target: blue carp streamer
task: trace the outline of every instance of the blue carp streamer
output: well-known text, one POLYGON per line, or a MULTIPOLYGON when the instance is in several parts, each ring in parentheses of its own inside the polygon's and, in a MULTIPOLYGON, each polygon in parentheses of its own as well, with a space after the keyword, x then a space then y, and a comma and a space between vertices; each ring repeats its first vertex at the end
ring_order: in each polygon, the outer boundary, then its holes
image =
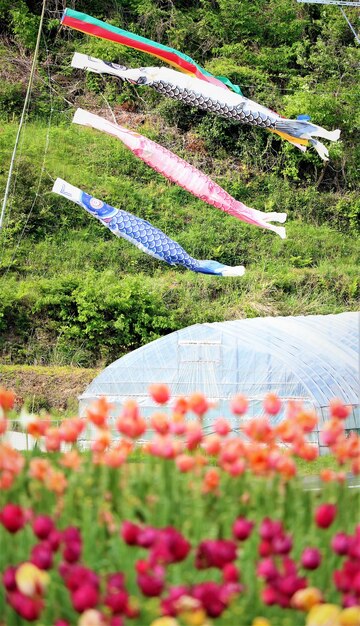
POLYGON ((101 201, 73 186, 59 178, 55 181, 52 191, 76 203, 96 218, 114 234, 127 240, 144 252, 157 259, 172 265, 181 265, 194 272, 224 276, 242 276, 246 270, 243 266, 230 267, 213 260, 197 260, 192 257, 176 242, 148 222, 134 215, 123 210, 117 209, 101 201))

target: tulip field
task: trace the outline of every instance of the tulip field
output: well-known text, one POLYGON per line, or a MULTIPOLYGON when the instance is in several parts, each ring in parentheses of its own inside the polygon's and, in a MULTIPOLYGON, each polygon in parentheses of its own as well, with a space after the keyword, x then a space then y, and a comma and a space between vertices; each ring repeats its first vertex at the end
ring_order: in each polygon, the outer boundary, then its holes
POLYGON ((86 418, 64 418, 56 427, 47 415, 20 414, 24 431, 37 442, 33 449, 21 452, 12 448, 8 434, 19 415, 14 411, 14 393, 0 388, 0 626, 19 626, 31 623, 45 626, 360 626, 360 489, 348 487, 348 475, 360 475, 360 438, 356 433, 344 434, 348 408, 335 398, 329 409, 329 418, 322 431, 322 441, 330 453, 314 484, 305 482, 301 468, 318 467, 318 448, 308 442, 308 435, 317 428, 317 415, 294 401, 287 404, 285 418, 278 423, 273 419, 283 408, 274 393, 263 398, 264 416, 246 420, 248 404, 244 396, 235 396, 230 406, 243 434, 233 433, 227 420, 220 416, 215 420, 212 434, 205 435, 202 424, 210 403, 200 394, 174 399, 165 385, 154 385, 148 390, 159 409, 146 421, 135 401, 129 399, 117 417, 110 417, 111 405, 104 397, 87 410, 86 418))

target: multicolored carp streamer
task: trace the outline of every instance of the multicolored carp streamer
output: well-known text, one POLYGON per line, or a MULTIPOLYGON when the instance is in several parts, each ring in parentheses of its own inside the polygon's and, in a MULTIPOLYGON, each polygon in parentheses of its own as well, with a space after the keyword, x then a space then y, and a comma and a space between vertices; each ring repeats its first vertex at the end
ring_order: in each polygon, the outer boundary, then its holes
POLYGON ((156 171, 202 200, 250 224, 265 228, 277 233, 282 238, 286 237, 285 228, 272 225, 271 221, 284 223, 286 219, 286 213, 265 213, 248 207, 235 199, 206 175, 170 151, 151 140, 139 134, 82 109, 77 109, 72 121, 78 124, 91 127, 116 137, 139 158, 156 171))
POLYGON ((196 63, 191 57, 172 48, 101 21, 83 13, 70 9, 65 9, 61 22, 64 25, 87 34, 111 41, 149 54, 156 57, 169 64, 181 71, 199 78, 209 83, 226 89, 227 86, 237 93, 241 94, 240 86, 234 85, 227 77, 216 77, 196 63))
POLYGON ((329 131, 306 120, 300 119, 294 120, 283 118, 275 112, 231 91, 222 89, 215 85, 211 85, 201 80, 164 67, 152 67, 131 69, 84 55, 75 53, 72 62, 73 67, 86 69, 98 73, 106 73, 138 85, 148 85, 160 93, 173 99, 183 101, 190 105, 239 122, 272 130, 292 142, 305 145, 310 142, 323 160, 328 160, 328 149, 313 137, 321 137, 331 141, 338 141, 340 134, 340 130, 329 131))
POLYGON ((58 177, 54 184, 52 191, 76 203, 96 218, 114 234, 127 240, 144 252, 157 259, 166 262, 171 265, 181 265, 194 272, 224 276, 242 276, 246 269, 242 266, 231 267, 212 260, 197 260, 192 257, 176 242, 148 222, 123 210, 117 209, 89 195, 58 177))

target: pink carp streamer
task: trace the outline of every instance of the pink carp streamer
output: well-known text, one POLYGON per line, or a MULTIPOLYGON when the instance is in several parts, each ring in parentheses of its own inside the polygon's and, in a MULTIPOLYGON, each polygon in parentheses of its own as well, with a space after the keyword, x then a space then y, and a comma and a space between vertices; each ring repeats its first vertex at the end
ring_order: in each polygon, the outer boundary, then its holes
POLYGON ((77 109, 72 122, 82 125, 91 127, 116 137, 138 157, 156 171, 202 200, 243 221, 275 232, 282 238, 286 237, 285 228, 276 226, 269 222, 273 221, 283 223, 286 219, 286 213, 279 213, 273 212, 265 213, 249 207, 236 200, 221 187, 206 175, 180 157, 153 141, 139 134, 82 109, 77 109))

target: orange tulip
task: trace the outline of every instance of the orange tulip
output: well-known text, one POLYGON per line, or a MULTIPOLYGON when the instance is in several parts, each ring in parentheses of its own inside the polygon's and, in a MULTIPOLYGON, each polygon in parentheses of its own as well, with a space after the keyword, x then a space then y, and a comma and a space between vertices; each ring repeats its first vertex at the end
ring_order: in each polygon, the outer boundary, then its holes
POLYGON ((166 415, 162 413, 154 413, 151 418, 151 425, 154 430, 160 434, 164 435, 168 433, 170 429, 170 425, 166 415))
POLYGON ((14 407, 16 396, 14 392, 10 390, 7 390, 3 388, 0 388, 0 408, 3 409, 4 413, 8 412, 10 410, 14 407))
POLYGON ((175 460, 176 466, 178 467, 179 471, 183 473, 191 471, 195 466, 195 458, 191 456, 183 454, 178 456, 177 456, 175 460))
POLYGON ((91 422, 96 426, 102 428, 106 425, 107 419, 109 416, 110 411, 113 405, 107 401, 105 397, 101 397, 86 411, 87 419, 91 422))
POLYGON ((322 593, 318 588, 314 587, 306 587, 308 588, 298 590, 291 598, 291 605, 296 609, 308 612, 313 606, 320 604, 323 600, 322 593))
POLYGON ((149 393, 153 400, 159 404, 165 404, 169 401, 170 397, 170 391, 167 385, 163 384, 154 384, 149 386, 149 393))
POLYGON ((63 454, 59 462, 61 465, 65 467, 74 471, 78 471, 81 465, 82 461, 82 459, 78 451, 74 449, 63 454))
POLYGON ((221 449, 222 443, 222 439, 219 435, 215 434, 211 434, 204 439, 202 443, 202 448, 204 449, 206 453, 210 455, 217 456, 219 453, 221 449))
POLYGON ((203 394, 199 393, 193 393, 188 399, 188 405, 189 409, 202 418, 205 413, 207 412, 210 407, 209 403, 203 394))
POLYGON ((64 474, 60 471, 56 471, 52 469, 45 478, 45 484, 49 490, 53 492, 58 495, 62 495, 65 491, 67 486, 67 480, 64 474))
POLYGON ((0 436, 4 434, 6 431, 8 426, 8 422, 5 418, 0 416, 0 436))
POLYGON ((45 479, 50 472, 52 468, 50 463, 47 459, 37 458, 33 458, 30 462, 29 469, 29 473, 30 477, 34 478, 40 481, 45 481, 45 479))
POLYGON ((216 491, 218 487, 220 482, 220 478, 218 470, 214 468, 211 468, 206 471, 203 482, 203 492, 205 493, 212 492, 216 491))

